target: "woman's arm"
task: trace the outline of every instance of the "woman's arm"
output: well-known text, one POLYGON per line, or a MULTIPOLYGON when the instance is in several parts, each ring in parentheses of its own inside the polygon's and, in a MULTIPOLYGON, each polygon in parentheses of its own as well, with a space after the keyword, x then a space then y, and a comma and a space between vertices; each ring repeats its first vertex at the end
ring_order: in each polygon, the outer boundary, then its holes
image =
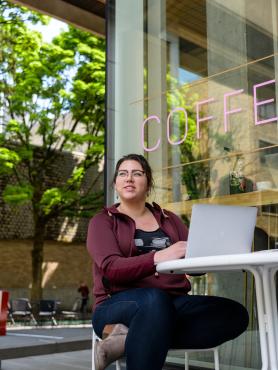
POLYGON ((118 242, 113 232, 112 226, 113 224, 109 218, 110 217, 103 214, 99 214, 93 218, 90 222, 88 230, 87 245, 88 250, 92 258, 105 277, 109 279, 113 283, 123 283, 129 281, 133 281, 144 278, 153 274, 156 272, 154 261, 154 256, 155 252, 151 252, 138 256, 126 257, 122 255, 118 242))

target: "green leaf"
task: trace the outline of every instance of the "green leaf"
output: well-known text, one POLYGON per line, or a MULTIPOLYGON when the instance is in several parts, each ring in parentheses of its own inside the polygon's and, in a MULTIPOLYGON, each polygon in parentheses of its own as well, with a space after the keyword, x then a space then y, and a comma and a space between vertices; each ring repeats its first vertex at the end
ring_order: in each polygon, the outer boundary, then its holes
POLYGON ((13 133, 11 132, 18 133, 22 130, 20 130, 20 125, 18 121, 14 119, 11 119, 7 125, 6 128, 7 131, 13 133))
POLYGON ((19 149, 17 151, 18 155, 20 156, 21 160, 32 160, 33 158, 33 154, 34 154, 32 149, 31 148, 23 147, 19 147, 19 149))
POLYGON ((68 184, 71 185, 75 183, 80 183, 83 179, 85 174, 85 170, 84 167, 79 167, 74 169, 70 179, 68 180, 68 184))
POLYGON ((40 204, 42 207, 46 215, 50 213, 51 209, 62 202, 62 190, 56 187, 55 188, 51 188, 45 191, 41 199, 40 204))
POLYGON ((6 148, 0 147, 0 174, 10 174, 15 166, 20 162, 20 156, 14 151, 6 148))
POLYGON ((29 184, 25 184, 23 185, 7 185, 3 193, 3 198, 6 203, 13 205, 20 205, 24 204, 28 202, 32 199, 33 193, 33 189, 29 184))

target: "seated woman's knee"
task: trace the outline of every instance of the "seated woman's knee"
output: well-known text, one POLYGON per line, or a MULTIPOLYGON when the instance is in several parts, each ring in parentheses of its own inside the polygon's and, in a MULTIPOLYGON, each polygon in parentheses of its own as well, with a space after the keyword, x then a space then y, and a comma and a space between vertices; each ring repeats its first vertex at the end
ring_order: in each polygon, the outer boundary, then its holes
POLYGON ((236 333, 236 335, 238 335, 245 331, 247 329, 249 322, 249 315, 247 310, 241 303, 231 300, 226 300, 226 308, 225 310, 228 317, 231 329, 233 329, 236 333))
POLYGON ((142 303, 144 308, 149 309, 153 312, 157 309, 162 310, 168 310, 170 311, 174 309, 174 304, 173 306, 172 300, 169 294, 162 290, 157 288, 147 288, 145 298, 143 302, 140 303, 142 303))
POLYGON ((241 330, 242 332, 246 330, 248 326, 249 322, 249 315, 247 310, 243 305, 239 304, 238 305, 238 315, 241 326, 241 330))

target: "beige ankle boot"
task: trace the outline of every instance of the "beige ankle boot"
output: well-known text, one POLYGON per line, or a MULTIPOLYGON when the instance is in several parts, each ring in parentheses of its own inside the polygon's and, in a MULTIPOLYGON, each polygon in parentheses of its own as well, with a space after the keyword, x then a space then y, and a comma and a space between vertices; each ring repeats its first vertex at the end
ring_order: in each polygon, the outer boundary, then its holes
POLYGON ((96 341, 95 346, 94 356, 95 360, 95 366, 96 370, 104 370, 108 365, 122 357, 124 355, 125 347, 125 342, 128 330, 126 326, 122 324, 116 324, 109 336, 103 340, 96 341))

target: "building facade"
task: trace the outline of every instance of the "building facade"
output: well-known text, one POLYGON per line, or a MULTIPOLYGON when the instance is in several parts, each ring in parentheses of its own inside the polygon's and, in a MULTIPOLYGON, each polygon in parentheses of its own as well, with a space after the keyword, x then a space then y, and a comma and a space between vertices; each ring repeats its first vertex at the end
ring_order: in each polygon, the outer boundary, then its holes
MULTIPOLYGON (((108 204, 114 203, 114 195, 111 183, 115 163, 122 155, 133 152, 144 154, 151 164, 154 171, 156 189, 149 199, 177 213, 186 223, 190 222, 191 207, 195 203, 208 203, 258 206, 257 224, 254 237, 254 250, 278 247, 278 134, 277 117, 278 73, 277 44, 278 0, 106 0, 12 0, 104 36, 106 19, 107 57, 107 125, 106 156, 106 195, 108 204)), ((247 332, 235 340, 220 347, 221 370, 246 370, 259 369, 261 364, 254 282, 246 272, 209 274, 192 280, 192 294, 212 294, 226 296, 242 302, 249 310, 250 322, 247 332)), ((191 356, 191 364, 204 368, 212 368, 213 359, 211 353, 199 353, 191 356)), ((171 352, 168 361, 176 363, 184 362, 176 353, 171 352)))
MULTIPOLYGON (((110 186, 116 161, 123 155, 133 152, 144 154, 150 162, 154 171, 156 188, 149 200, 158 202, 165 208, 176 212, 185 222, 189 224, 192 205, 196 203, 209 203, 258 206, 258 216, 254 239, 254 250, 278 247, 278 146, 277 105, 278 83, 277 27, 278 0, 193 0, 135 0, 109 0, 107 6, 108 79, 107 99, 107 203, 114 203, 114 194, 110 186)), ((192 280, 193 294, 216 294, 236 299, 246 306, 250 315, 250 324, 247 332, 235 341, 225 344, 220 352, 222 369, 260 369, 260 358, 257 317, 255 304, 254 283, 248 274, 244 273, 209 274, 192 280)), ((199 354, 192 358, 192 363, 208 368, 213 362, 209 355, 199 354)), ((174 362, 182 362, 173 353, 170 358, 174 362)))

